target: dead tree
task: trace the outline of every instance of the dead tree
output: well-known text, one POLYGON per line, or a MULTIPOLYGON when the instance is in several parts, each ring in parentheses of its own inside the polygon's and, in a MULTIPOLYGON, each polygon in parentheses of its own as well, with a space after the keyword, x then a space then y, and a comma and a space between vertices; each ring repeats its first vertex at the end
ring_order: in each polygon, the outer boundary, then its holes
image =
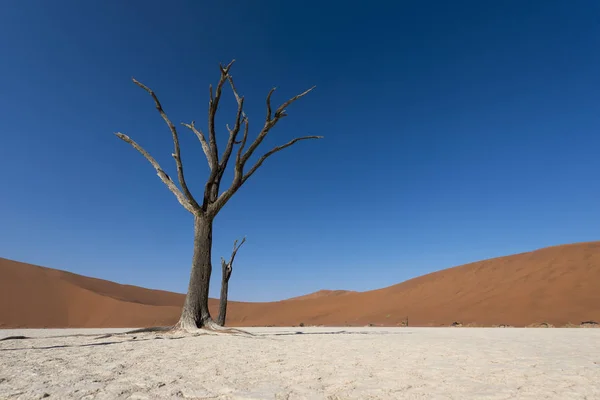
POLYGON ((227 263, 224 258, 221 258, 222 274, 221 289, 219 307, 219 313, 217 319, 217 323, 221 326, 225 326, 227 308, 228 296, 228 283, 230 279, 232 272, 232 268, 234 260, 238 250, 245 242, 247 238, 243 238, 239 245, 237 240, 235 240, 230 260, 227 263))
POLYGON ((174 328, 188 331, 203 328, 219 329, 218 325, 212 320, 208 306, 209 287, 212 270, 212 243, 213 221, 222 208, 230 199, 264 163, 270 156, 303 140, 323 138, 319 136, 306 136, 296 138, 282 145, 273 148, 262 155, 248 168, 248 162, 270 131, 287 115, 286 108, 310 92, 314 87, 289 99, 273 111, 271 104, 271 98, 275 90, 271 89, 266 98, 266 117, 255 139, 248 146, 249 120, 243 109, 245 98, 239 95, 230 72, 235 60, 225 66, 220 65, 220 78, 215 90, 210 84, 208 111, 207 136, 192 122, 182 124, 197 136, 207 160, 210 172, 205 184, 202 200, 198 202, 187 186, 182 162, 177 128, 168 117, 154 91, 135 79, 134 83, 150 95, 159 113, 171 132, 174 144, 174 151, 172 155, 175 161, 179 187, 148 152, 128 136, 120 132, 115 135, 128 143, 146 158, 156 171, 161 180, 175 196, 180 204, 194 216, 194 244, 190 278, 186 296, 180 319, 174 328), (237 101, 237 110, 233 127, 227 126, 229 137, 223 152, 219 155, 215 119, 221 98, 223 86, 228 83, 237 101), (234 157, 234 177, 229 187, 221 192, 222 178, 237 145, 237 150, 234 157))

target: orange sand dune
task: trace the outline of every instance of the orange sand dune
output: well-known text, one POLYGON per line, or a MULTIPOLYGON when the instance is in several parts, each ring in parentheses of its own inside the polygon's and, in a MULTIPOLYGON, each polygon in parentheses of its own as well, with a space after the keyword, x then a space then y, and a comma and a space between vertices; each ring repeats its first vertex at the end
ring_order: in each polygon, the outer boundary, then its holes
POLYGON ((349 294, 358 293, 359 292, 344 290, 321 290, 316 292, 288 299, 289 300, 300 300, 313 299, 327 297, 340 296, 349 294))
MULTIPOLYGON (((560 325, 588 320, 600 321, 600 241, 552 247, 531 252, 477 262, 429 274, 389 287, 368 292, 322 291, 288 300, 266 303, 229 302, 228 323, 234 326, 288 326, 303 323, 307 325, 376 325, 397 326, 407 318, 410 326, 435 326, 448 325, 455 321, 480 325, 506 324, 520 326, 543 322, 560 325)), ((0 258, 0 327, 8 328, 73 327, 128 327, 170 325, 177 321, 184 296, 180 294, 119 284, 0 258)), ((211 309, 216 310, 217 301, 211 298, 211 309)))

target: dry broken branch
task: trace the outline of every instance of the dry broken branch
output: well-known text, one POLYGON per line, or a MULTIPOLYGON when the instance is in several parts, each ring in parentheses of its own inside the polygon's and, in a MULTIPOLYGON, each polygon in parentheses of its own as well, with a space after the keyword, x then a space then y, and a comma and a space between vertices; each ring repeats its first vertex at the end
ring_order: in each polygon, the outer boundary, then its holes
POLYGON ((232 253, 229 263, 228 263, 230 267, 232 266, 233 262, 238 251, 241 246, 245 243, 246 239, 246 237, 244 237, 238 246, 237 243, 239 241, 235 240, 234 243, 232 253))
POLYGON ((266 105, 267 109, 266 122, 267 122, 271 121, 272 115, 271 104, 270 102, 272 94, 275 92, 276 88, 274 86, 269 92, 266 99, 266 105))
POLYGON ((135 84, 143 89, 150 94, 155 103, 156 108, 163 119, 168 126, 172 134, 174 146, 174 153, 171 154, 175 160, 177 169, 178 179, 181 187, 190 204, 196 209, 200 208, 190 191, 186 183, 184 175, 183 166, 181 161, 180 148, 177 130, 164 111, 160 102, 154 91, 134 78, 131 79, 135 84))
POLYGON ((221 292, 220 296, 219 313, 217 320, 218 325, 223 326, 225 325, 227 307, 228 295, 228 283, 230 279, 232 271, 232 266, 236 255, 238 250, 245 243, 246 239, 245 236, 238 246, 238 240, 235 240, 230 260, 227 263, 224 258, 221 258, 222 273, 221 292))
POLYGON ((290 99, 284 103, 276 110, 275 114, 275 118, 279 118, 287 116, 286 112, 285 114, 285 109, 294 102, 303 97, 315 89, 316 86, 314 86, 304 92, 297 95, 290 99))
POLYGON ((240 243, 238 246, 238 240, 235 240, 234 243, 232 253, 228 262, 222 257, 221 256, 221 260, 222 268, 224 273, 225 281, 229 281, 232 271, 232 266, 236 255, 240 247, 245 243, 246 239, 245 236, 240 243))
POLYGON ((181 205, 187 210, 192 213, 194 213, 195 209, 189 201, 184 195, 177 187, 170 177, 166 174, 159 164, 149 153, 133 140, 128 136, 120 132, 115 134, 118 137, 132 146, 141 154, 147 159, 157 172, 157 174, 162 181, 176 197, 181 205))

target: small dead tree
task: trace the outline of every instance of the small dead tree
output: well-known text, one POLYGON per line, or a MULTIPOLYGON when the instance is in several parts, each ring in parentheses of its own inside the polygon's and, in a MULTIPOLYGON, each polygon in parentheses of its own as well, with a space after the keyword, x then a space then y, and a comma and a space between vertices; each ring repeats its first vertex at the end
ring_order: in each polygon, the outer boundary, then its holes
POLYGON ((222 274, 221 289, 219 307, 219 312, 217 320, 218 325, 225 326, 227 308, 228 296, 228 283, 230 279, 232 272, 232 268, 234 260, 238 250, 245 242, 247 238, 243 238, 239 245, 237 240, 234 241, 232 253, 229 261, 227 262, 221 257, 222 274))
POLYGON ((197 136, 207 160, 210 172, 205 184, 202 200, 198 202, 190 191, 185 180, 177 129, 168 117, 154 91, 134 78, 133 82, 148 93, 153 100, 157 110, 171 132, 174 145, 173 157, 175 161, 179 187, 152 156, 136 142, 125 134, 119 132, 115 135, 127 143, 144 156, 153 167, 161 180, 175 196, 180 204, 194 216, 194 244, 190 277, 187 293, 180 318, 174 329, 179 330, 192 331, 201 328, 220 329, 212 319, 208 307, 209 286, 212 269, 212 244, 213 222, 218 213, 230 199, 264 163, 270 156, 303 140, 323 138, 319 136, 309 136, 299 137, 266 152, 248 169, 249 160, 271 130, 287 115, 286 108, 310 92, 314 87, 289 99, 273 111, 271 104, 271 98, 276 88, 271 89, 266 98, 266 118, 255 139, 247 147, 249 132, 249 120, 243 109, 245 98, 239 95, 230 72, 235 60, 225 66, 220 65, 220 79, 215 89, 209 85, 208 124, 208 137, 192 122, 182 124, 197 136), (225 149, 219 155, 215 119, 221 98, 223 87, 228 82, 238 104, 233 128, 227 127, 229 135, 225 149), (231 184, 226 190, 220 191, 222 178, 236 146, 237 150, 234 157, 234 176, 231 184), (241 140, 237 139, 241 131, 241 140))

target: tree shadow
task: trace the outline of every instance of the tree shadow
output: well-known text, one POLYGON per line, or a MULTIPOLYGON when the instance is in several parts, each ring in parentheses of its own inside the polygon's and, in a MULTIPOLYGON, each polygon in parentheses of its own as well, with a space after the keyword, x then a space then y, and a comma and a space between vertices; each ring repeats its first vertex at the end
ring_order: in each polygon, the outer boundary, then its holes
MULTIPOLYGON (((200 336, 202 335, 193 335, 189 336, 185 335, 184 336, 172 337, 154 336, 154 337, 139 339, 135 336, 131 339, 127 340, 103 342, 78 344, 68 344, 37 347, 28 347, 4 349, 0 349, 0 351, 46 350, 49 349, 86 347, 111 345, 125 343, 164 339, 171 340, 184 339, 182 338, 200 336)), ((305 332, 301 331, 287 332, 260 333, 258 332, 250 335, 255 338, 266 338, 276 336, 318 335, 404 335, 414 333, 409 331, 405 332, 395 332, 387 331, 383 332, 371 331, 350 331, 343 330, 339 331, 305 332)), ((73 337, 94 336, 93 340, 105 339, 111 337, 128 335, 134 332, 152 332, 145 328, 139 330, 123 333, 109 334, 98 336, 94 334, 85 335, 67 335, 61 336, 39 337, 13 336, 2 338, 0 341, 11 340, 35 340, 73 337)), ((244 335, 228 335, 226 336, 248 337, 244 335)))
MULTIPOLYGON (((126 343, 148 341, 150 340, 165 339, 161 337, 154 337, 152 338, 138 339, 136 338, 128 340, 117 341, 103 342, 93 343, 75 344, 69 345, 69 344, 38 347, 14 348, 4 349, 0 349, 0 351, 35 350, 60 349, 58 348, 77 348, 97 346, 102 346, 118 344, 126 343)), ((171 340, 181 339, 184 337, 174 337, 168 339, 171 340)))
POLYGON ((294 332, 266 333, 257 333, 258 336, 283 336, 306 335, 368 335, 393 335, 412 334, 412 332, 383 332, 351 331, 336 331, 314 332, 308 332, 296 331, 294 332))

